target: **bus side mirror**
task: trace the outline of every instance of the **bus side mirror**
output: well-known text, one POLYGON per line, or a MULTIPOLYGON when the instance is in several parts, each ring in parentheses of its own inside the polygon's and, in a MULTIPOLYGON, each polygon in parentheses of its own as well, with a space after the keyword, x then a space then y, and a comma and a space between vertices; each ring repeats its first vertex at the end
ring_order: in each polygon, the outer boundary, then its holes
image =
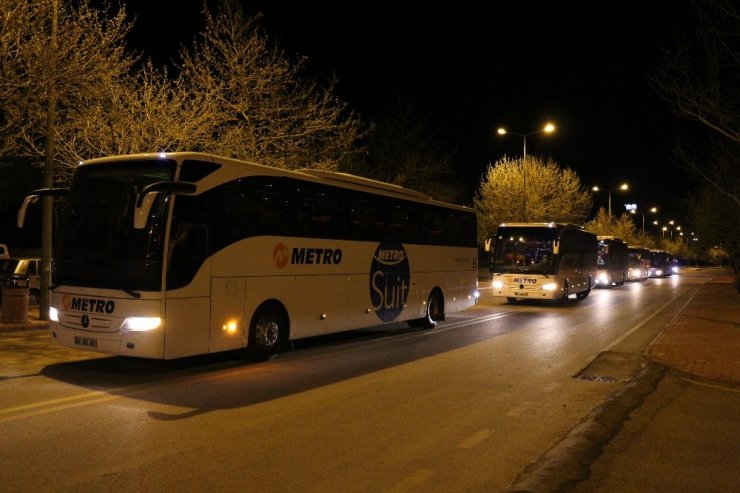
POLYGON ((490 237, 486 239, 484 243, 484 251, 486 252, 490 252, 491 250, 492 237, 491 239, 490 237))
POLYGON ((23 228, 26 214, 29 204, 36 203, 38 200, 38 195, 32 194, 25 197, 20 208, 18 210, 16 223, 18 228, 23 228))
POLYGON ((161 192, 148 192, 139 200, 137 197, 137 205, 134 212, 134 229, 144 229, 154 200, 159 196, 161 192), (142 205, 138 205, 140 201, 142 205))
POLYGON ((186 182, 179 182, 163 181, 149 184, 140 191, 137 196, 134 214, 134 229, 143 229, 146 225, 154 201, 160 193, 191 195, 195 194, 197 187, 194 183, 186 182))
POLYGON ((556 239, 553 243, 553 254, 556 255, 559 253, 559 241, 557 240, 556 239))
POLYGON ((28 206, 37 202, 40 196, 60 196, 66 193, 68 189, 58 188, 46 188, 44 189, 39 189, 32 192, 25 197, 19 210, 17 215, 16 222, 18 228, 23 228, 26 214, 28 206))

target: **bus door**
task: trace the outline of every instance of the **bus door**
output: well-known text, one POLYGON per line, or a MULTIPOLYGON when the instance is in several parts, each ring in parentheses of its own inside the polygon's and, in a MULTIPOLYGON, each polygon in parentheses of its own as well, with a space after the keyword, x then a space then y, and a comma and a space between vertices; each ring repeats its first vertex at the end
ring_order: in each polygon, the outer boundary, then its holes
POLYGON ((209 230, 206 223, 191 217, 173 217, 170 238, 167 251, 167 288, 165 294, 165 358, 174 358, 207 353, 209 349, 209 335, 211 323, 211 263, 208 259, 208 236, 209 230))
POLYGON ((211 280, 210 298, 211 302, 210 309, 210 330, 209 351, 213 352, 241 348, 243 344, 243 340, 246 336, 248 329, 245 325, 249 322, 245 319, 245 309, 246 283, 244 277, 216 277, 211 280))

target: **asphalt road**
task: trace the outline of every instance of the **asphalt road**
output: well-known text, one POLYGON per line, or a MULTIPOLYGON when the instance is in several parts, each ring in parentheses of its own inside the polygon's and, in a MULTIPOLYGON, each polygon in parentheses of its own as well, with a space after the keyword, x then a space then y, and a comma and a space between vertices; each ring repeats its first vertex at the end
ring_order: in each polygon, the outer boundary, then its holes
POLYGON ((293 349, 266 363, 249 364, 233 353, 167 362, 125 359, 57 347, 44 332, 3 335, 0 341, 0 475, 3 491, 295 491, 396 492, 505 491, 527 467, 583 420, 597 405, 619 390, 640 367, 644 349, 683 305, 701 280, 688 274, 592 292, 587 299, 562 306, 541 304, 506 305, 484 290, 479 305, 453 316, 433 330, 409 329, 402 324, 298 342, 293 349))

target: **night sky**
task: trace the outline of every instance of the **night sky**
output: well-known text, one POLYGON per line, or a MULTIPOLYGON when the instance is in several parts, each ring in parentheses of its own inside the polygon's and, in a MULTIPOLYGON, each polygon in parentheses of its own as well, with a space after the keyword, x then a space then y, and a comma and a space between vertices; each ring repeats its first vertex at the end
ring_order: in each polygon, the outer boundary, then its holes
MULTIPOLYGON (((247 14, 263 13, 262 27, 287 54, 308 56, 308 73, 322 80, 336 74, 339 80, 339 95, 366 119, 378 118, 398 95, 431 117, 431 129, 451 148, 458 149, 453 162, 460 178, 473 192, 486 166, 505 155, 521 156, 523 139, 516 136, 498 137, 495 129, 501 125, 516 133, 533 133, 550 120, 559 127, 552 136, 534 135, 527 138, 527 153, 548 157, 576 171, 587 186, 615 187, 627 180, 632 190, 612 194, 614 212, 625 202, 635 202, 641 207, 659 206, 662 218, 686 216, 684 198, 694 185, 671 160, 671 147, 681 121, 671 115, 646 79, 669 47, 676 29, 691 23, 687 1, 561 2, 517 1, 489 1, 484 7, 461 1, 432 5, 428 2, 301 2, 243 1, 247 14)), ((175 56, 179 43, 187 44, 202 25, 201 2, 133 0, 124 3, 137 18, 131 45, 162 63, 175 56)), ((596 204, 606 206, 606 193, 596 195, 596 204)))

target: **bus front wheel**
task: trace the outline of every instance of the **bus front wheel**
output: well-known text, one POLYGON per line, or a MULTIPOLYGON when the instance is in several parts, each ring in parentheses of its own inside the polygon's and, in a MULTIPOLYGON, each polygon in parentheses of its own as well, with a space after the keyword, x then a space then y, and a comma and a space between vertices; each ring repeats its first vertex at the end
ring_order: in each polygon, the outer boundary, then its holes
POLYGON ((288 336, 288 326, 287 319, 281 309, 273 304, 267 304, 263 305, 256 311, 251 320, 250 324, 248 342, 246 350, 247 360, 255 362, 264 361, 275 355, 287 340, 288 336))
POLYGON ((569 296, 569 286, 567 281, 565 281, 563 289, 562 298, 560 299, 560 303, 564 304, 568 302, 569 296))

